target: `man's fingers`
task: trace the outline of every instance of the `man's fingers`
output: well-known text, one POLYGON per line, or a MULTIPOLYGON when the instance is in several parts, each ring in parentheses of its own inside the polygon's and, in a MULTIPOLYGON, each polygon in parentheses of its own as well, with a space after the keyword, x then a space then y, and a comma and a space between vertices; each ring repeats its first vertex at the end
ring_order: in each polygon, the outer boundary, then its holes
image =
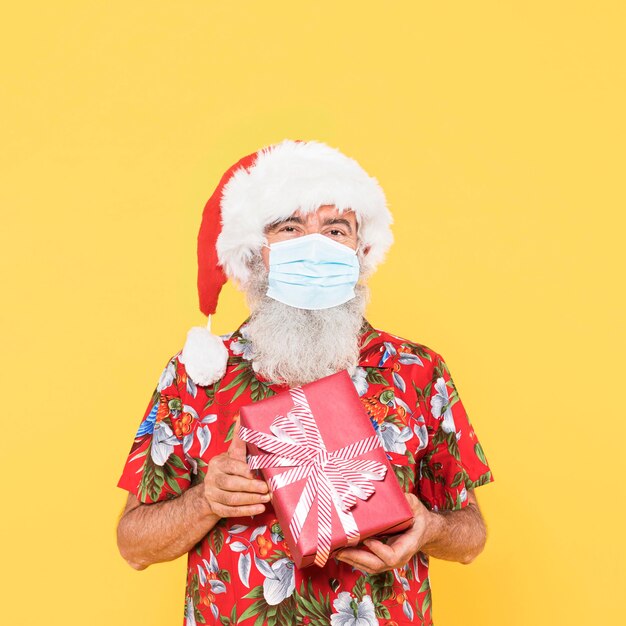
POLYGON ((265 506, 261 504, 242 506, 231 506, 218 503, 212 504, 212 508, 215 513, 221 517, 242 517, 262 514, 265 510, 265 506))
POLYGON ((269 494, 265 493, 258 493, 247 491, 225 491, 215 487, 210 489, 207 496, 211 503, 216 502, 230 506, 244 506, 250 504, 261 504, 265 502, 269 502, 269 494))
POLYGON ((393 549, 396 554, 401 555, 407 554, 410 555, 416 553, 416 547, 415 538, 406 533, 401 533, 394 536, 389 539, 387 546, 393 549))
POLYGON ((240 424, 239 418, 237 418, 234 428, 232 441, 228 449, 228 455, 234 458, 245 461, 247 448, 246 447, 246 443, 240 438, 238 433, 240 424))
POLYGON ((339 559, 350 566, 368 574, 375 574, 379 573, 384 570, 374 570, 360 563, 355 562, 350 559, 346 558, 339 559))
POLYGON ((364 550, 353 548, 346 548, 336 555, 339 560, 345 560, 351 564, 359 568, 368 568, 372 570, 389 569, 389 566, 379 557, 371 552, 364 550))
POLYGON ((249 479, 253 479, 254 476, 248 465, 245 461, 227 456, 223 458, 222 462, 220 464, 220 469, 223 473, 233 475, 240 476, 249 479))
POLYGON ((261 480, 251 479, 236 475, 226 474, 221 474, 216 477, 215 482, 216 486, 223 491, 238 492, 248 492, 262 494, 268 494, 269 488, 266 482, 261 480))
POLYGON ((216 502, 223 505, 231 507, 238 507, 259 504, 267 501, 267 496, 262 494, 245 492, 235 492, 216 490, 211 494, 211 503, 216 502))
POLYGON ((398 555, 394 549, 380 541, 373 538, 366 538, 363 543, 388 566, 392 566, 398 559, 398 555))

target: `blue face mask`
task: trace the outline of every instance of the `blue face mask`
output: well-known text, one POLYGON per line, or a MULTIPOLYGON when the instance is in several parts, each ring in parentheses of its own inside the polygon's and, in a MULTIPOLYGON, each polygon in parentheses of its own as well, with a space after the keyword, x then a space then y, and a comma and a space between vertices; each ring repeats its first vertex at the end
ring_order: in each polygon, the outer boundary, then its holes
POLYGON ((354 287, 358 281, 360 268, 356 251, 347 246, 318 233, 309 234, 263 246, 270 248, 269 263, 269 287, 266 295, 285 304, 298 308, 315 310, 328 308, 342 304, 355 297, 354 287))

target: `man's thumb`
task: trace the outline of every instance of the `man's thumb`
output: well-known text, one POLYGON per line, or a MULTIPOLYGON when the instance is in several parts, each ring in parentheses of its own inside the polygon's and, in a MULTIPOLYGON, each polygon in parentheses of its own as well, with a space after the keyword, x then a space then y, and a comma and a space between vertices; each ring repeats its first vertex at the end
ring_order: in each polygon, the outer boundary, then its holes
POLYGON ((230 445, 228 451, 229 456, 234 458, 238 458, 244 460, 246 459, 246 443, 240 438, 238 433, 239 429, 239 419, 236 420, 233 432, 233 437, 230 445))

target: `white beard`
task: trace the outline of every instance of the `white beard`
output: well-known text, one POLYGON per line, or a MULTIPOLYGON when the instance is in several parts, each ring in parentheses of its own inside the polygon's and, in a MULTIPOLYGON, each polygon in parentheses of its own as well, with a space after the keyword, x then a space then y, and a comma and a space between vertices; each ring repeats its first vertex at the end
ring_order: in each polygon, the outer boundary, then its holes
POLYGON ((366 305, 369 299, 369 289, 366 284, 358 282, 355 286, 355 297, 341 305, 319 310, 300 309, 280 302, 266 295, 268 287, 268 271, 260 255, 256 255, 250 262, 251 278, 243 287, 251 314, 245 329, 245 338, 250 341, 252 349, 251 356, 254 370, 270 381, 294 387, 314 381, 344 369, 352 376, 359 361, 359 343, 366 305))

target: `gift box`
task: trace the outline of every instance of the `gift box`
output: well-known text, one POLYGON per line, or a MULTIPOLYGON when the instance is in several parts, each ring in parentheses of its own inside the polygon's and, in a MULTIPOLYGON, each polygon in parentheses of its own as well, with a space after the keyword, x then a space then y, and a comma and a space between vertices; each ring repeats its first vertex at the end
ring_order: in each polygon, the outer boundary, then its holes
POLYGON ((247 442, 249 467, 260 470, 272 492, 272 502, 295 563, 300 568, 313 564, 322 567, 333 552, 375 535, 400 532, 413 525, 413 514, 388 460, 384 449, 347 371, 341 371, 313 382, 289 389, 240 408, 240 437, 247 442))

